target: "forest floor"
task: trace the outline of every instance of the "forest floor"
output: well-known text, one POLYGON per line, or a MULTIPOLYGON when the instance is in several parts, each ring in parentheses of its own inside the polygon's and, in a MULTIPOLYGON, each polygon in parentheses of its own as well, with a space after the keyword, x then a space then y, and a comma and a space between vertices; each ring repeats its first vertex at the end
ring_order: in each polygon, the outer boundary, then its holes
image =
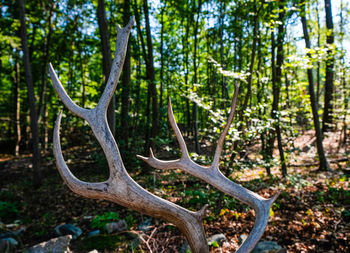
MULTIPOLYGON (((1 180, 0 203, 0 217, 2 222, 7 225, 7 230, 17 230, 25 226, 25 232, 21 235, 19 251, 56 236, 54 232, 55 225, 70 223, 83 229, 83 235, 70 243, 74 252, 85 252, 96 249, 100 252, 150 252, 178 252, 184 242, 184 238, 174 226, 164 221, 152 219, 149 232, 138 231, 138 224, 148 218, 110 202, 86 199, 71 192, 64 184, 58 173, 51 154, 45 155, 42 162, 43 185, 35 190, 32 183, 33 173, 30 168, 30 154, 17 157, 1 154, 0 159, 0 176, 1 180), (88 238, 87 234, 92 231, 91 222, 94 217, 112 211, 117 213, 121 219, 125 219, 128 225, 128 231, 110 235, 102 235, 88 238), (147 243, 141 243, 137 250, 130 250, 130 243, 135 239, 135 234, 139 234, 147 243)), ((328 134, 324 142, 333 171, 329 172, 317 172, 317 164, 313 161, 316 154, 313 138, 313 132, 305 132, 295 139, 296 151, 290 154, 288 172, 288 176, 283 179, 277 167, 272 169, 272 176, 268 177, 263 166, 254 166, 235 172, 231 176, 235 181, 265 197, 269 197, 278 191, 283 190, 273 206, 268 226, 261 240, 275 241, 290 252, 350 252, 350 170, 349 153, 343 147, 339 149, 337 144, 338 134, 328 134)), ((195 211, 208 202, 210 207, 204 222, 206 232, 208 237, 214 234, 223 233, 228 240, 219 247, 211 246, 211 252, 233 252, 239 247, 238 242, 241 235, 248 234, 254 223, 254 212, 243 204, 227 196, 223 196, 223 208, 216 210, 220 193, 201 181, 178 171, 170 171, 151 170, 151 176, 139 176, 136 170, 130 173, 141 185, 157 195, 195 211)), ((102 169, 105 164, 100 157, 94 155, 94 150, 89 147, 64 147, 66 160, 72 171, 79 178, 90 181, 107 179, 108 171, 102 169)), ((253 146, 247 157, 253 160, 255 150, 253 146)))

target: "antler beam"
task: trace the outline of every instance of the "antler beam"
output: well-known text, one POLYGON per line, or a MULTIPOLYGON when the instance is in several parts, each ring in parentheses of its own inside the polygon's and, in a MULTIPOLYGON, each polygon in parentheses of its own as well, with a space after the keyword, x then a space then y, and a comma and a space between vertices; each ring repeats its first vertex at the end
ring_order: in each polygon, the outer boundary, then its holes
POLYGON ((133 17, 125 28, 118 27, 117 44, 111 73, 102 96, 98 104, 95 108, 90 110, 82 108, 75 104, 68 96, 58 78, 51 64, 48 66, 54 87, 59 96, 68 109, 78 116, 86 120, 91 127, 106 156, 110 171, 109 179, 105 182, 93 183, 84 182, 76 178, 70 171, 63 157, 61 149, 59 131, 62 114, 61 112, 57 118, 54 130, 54 155, 56 159, 56 164, 60 174, 65 182, 72 191, 85 197, 91 198, 108 200, 137 211, 155 217, 165 219, 175 224, 185 235, 193 252, 208 252, 208 247, 206 241, 205 233, 202 223, 206 208, 206 205, 199 212, 192 212, 173 203, 160 198, 145 190, 130 177, 125 168, 116 143, 108 126, 106 115, 106 111, 111 98, 116 88, 124 62, 125 54, 129 36, 132 27, 134 23, 133 17))
MULTIPOLYGON (((92 183, 81 181, 72 174, 64 160, 61 149, 59 129, 63 112, 59 113, 54 130, 54 154, 59 172, 65 182, 72 191, 85 197, 108 200, 145 214, 167 220, 175 224, 184 233, 193 253, 209 252, 202 222, 207 205, 197 212, 193 212, 166 200, 160 198, 147 191, 139 185, 130 177, 125 168, 116 143, 108 126, 106 114, 108 105, 115 90, 123 67, 130 32, 134 22, 133 16, 125 29, 118 26, 116 49, 111 72, 104 91, 99 102, 94 109, 84 109, 75 104, 65 91, 51 64, 49 64, 49 70, 54 88, 66 107, 75 114, 88 122, 92 129, 106 156, 108 162, 110 174, 108 180, 104 182, 92 183)), ((170 122, 178 140, 182 154, 181 159, 170 161, 162 161, 155 158, 151 149, 150 158, 137 156, 153 167, 161 169, 173 169, 178 168, 203 180, 229 195, 246 203, 254 209, 256 214, 256 220, 252 232, 237 252, 248 252, 252 250, 262 235, 268 222, 269 212, 272 203, 277 198, 278 194, 270 199, 266 199, 234 182, 225 177, 219 170, 219 162, 225 137, 233 120, 238 94, 237 84, 235 91, 227 124, 219 139, 212 164, 209 168, 197 164, 190 159, 185 142, 177 125, 172 110, 171 104, 169 99, 168 113, 170 122)))
POLYGON ((219 139, 214 156, 213 162, 210 167, 201 166, 190 159, 186 144, 176 123, 173 112, 170 99, 168 103, 168 114, 169 120, 177 138, 182 154, 180 159, 169 161, 163 161, 154 157, 152 150, 150 151, 150 157, 137 156, 141 159, 153 167, 159 169, 180 169, 210 184, 221 191, 247 204, 254 209, 256 216, 256 220, 253 229, 248 237, 237 251, 242 253, 251 251, 259 241, 267 225, 269 217, 271 205, 275 201, 279 194, 278 193, 268 200, 232 181, 223 175, 219 169, 219 163, 224 141, 234 117, 237 102, 238 92, 238 86, 235 82, 235 90, 227 123, 219 139))

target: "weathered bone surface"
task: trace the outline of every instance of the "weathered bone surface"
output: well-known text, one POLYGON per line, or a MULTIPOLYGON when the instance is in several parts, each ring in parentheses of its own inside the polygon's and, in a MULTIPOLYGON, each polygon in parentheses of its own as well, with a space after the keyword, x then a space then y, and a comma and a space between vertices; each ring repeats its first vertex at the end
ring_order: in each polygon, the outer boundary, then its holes
MULTIPOLYGON (((68 109, 78 116, 86 120, 91 127, 106 156, 109 165, 110 175, 108 181, 95 183, 84 182, 78 179, 71 173, 64 160, 61 149, 59 131, 62 114, 61 111, 56 122, 54 132, 54 154, 58 170, 65 182, 72 191, 85 197, 108 200, 154 217, 165 219, 175 224, 185 235, 192 251, 196 253, 209 252, 202 220, 205 214, 206 204, 199 212, 192 212, 173 203, 158 197, 145 190, 130 177, 124 166, 116 143, 108 126, 106 115, 107 108, 119 80, 124 61, 129 35, 134 22, 133 17, 125 28, 118 27, 116 50, 110 75, 104 91, 98 104, 94 109, 84 109, 75 104, 67 94, 59 80, 51 64, 49 66, 49 70, 55 90, 68 109)), ((182 153, 181 159, 170 161, 162 161, 155 158, 152 152, 149 158, 138 156, 153 167, 161 169, 173 169, 178 168, 201 179, 227 194, 236 198, 254 208, 256 215, 256 220, 253 230, 237 252, 248 252, 252 250, 259 240, 265 229, 268 221, 271 204, 277 198, 278 194, 270 199, 266 199, 231 181, 222 174, 219 169, 219 159, 225 138, 233 118, 237 100, 238 90, 236 86, 229 117, 227 124, 219 139, 214 158, 213 164, 209 167, 200 166, 190 159, 185 142, 175 121, 170 102, 168 109, 169 119, 179 142, 182 153)))

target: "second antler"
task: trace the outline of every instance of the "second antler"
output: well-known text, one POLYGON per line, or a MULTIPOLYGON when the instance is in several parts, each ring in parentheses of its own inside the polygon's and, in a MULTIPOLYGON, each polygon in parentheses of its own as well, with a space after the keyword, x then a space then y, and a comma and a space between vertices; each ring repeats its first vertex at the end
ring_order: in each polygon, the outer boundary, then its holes
POLYGON ((240 247, 237 252, 249 252, 253 249, 260 239, 267 225, 270 213, 270 209, 272 204, 276 199, 280 193, 275 194, 272 198, 266 199, 236 183, 224 176, 219 169, 220 156, 223 148, 224 141, 234 117, 237 102, 238 90, 238 86, 235 82, 235 90, 232 101, 230 113, 225 127, 218 141, 213 160, 212 165, 208 167, 199 165, 190 159, 186 144, 177 125, 173 112, 170 99, 168 103, 168 118, 177 138, 182 154, 180 159, 168 161, 163 161, 154 157, 152 150, 150 150, 150 157, 137 156, 141 159, 153 167, 159 169, 180 169, 208 183, 223 192, 245 203, 254 209, 256 216, 256 220, 253 229, 248 237, 240 247))
MULTIPOLYGON (((65 91, 50 63, 49 70, 55 90, 68 109, 78 116, 86 120, 91 127, 106 156, 108 162, 110 173, 109 179, 104 182, 92 183, 81 181, 72 174, 63 158, 60 141, 59 131, 62 113, 58 116, 54 130, 54 154, 58 170, 65 182, 72 191, 85 197, 108 200, 137 211, 155 217, 164 219, 175 224, 184 233, 193 253, 203 253, 208 252, 208 248, 204 229, 201 221, 205 215, 206 205, 198 212, 193 212, 166 200, 160 198, 145 190, 130 177, 125 168, 115 140, 108 126, 106 115, 108 105, 116 88, 124 62, 129 35, 134 22, 133 17, 125 28, 118 27, 116 49, 111 71, 107 84, 99 102, 94 109, 84 109, 75 104, 65 91)), ((238 91, 236 87, 228 122, 218 142, 213 163, 210 167, 200 166, 190 159, 185 142, 175 121, 170 102, 168 108, 170 121, 180 145, 182 155, 180 159, 172 161, 162 161, 155 158, 152 152, 149 158, 138 156, 153 167, 161 169, 170 169, 179 168, 207 182, 225 193, 246 203, 254 209, 256 214, 256 221, 251 233, 237 252, 248 252, 252 250, 259 240, 265 229, 268 221, 270 208, 278 194, 270 199, 266 199, 231 181, 222 174, 219 169, 219 159, 226 134, 233 119, 237 99, 238 91)))

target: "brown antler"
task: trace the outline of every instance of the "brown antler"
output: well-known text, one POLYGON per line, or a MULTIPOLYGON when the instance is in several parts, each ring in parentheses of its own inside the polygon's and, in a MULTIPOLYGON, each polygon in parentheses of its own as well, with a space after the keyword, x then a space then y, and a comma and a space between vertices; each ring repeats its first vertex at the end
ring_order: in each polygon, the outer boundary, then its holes
POLYGON ((253 249, 260 239, 267 225, 269 217, 271 205, 279 195, 279 192, 270 199, 266 199, 253 192, 230 180, 221 173, 219 169, 219 162, 225 138, 232 123, 236 107, 238 92, 238 86, 235 82, 235 90, 227 123, 220 137, 216 148, 212 165, 209 167, 202 166, 192 161, 189 156, 186 144, 176 123, 173 112, 170 99, 168 103, 168 114, 169 120, 177 138, 182 154, 181 158, 177 160, 167 161, 162 161, 154 157, 152 150, 151 150, 149 158, 137 156, 153 167, 160 169, 176 169, 178 168, 210 184, 221 191, 247 204, 255 210, 256 220, 253 229, 248 237, 240 247, 237 252, 249 252, 253 249))
MULTIPOLYGON (((130 177, 124 166, 116 143, 108 126, 106 115, 107 107, 116 88, 124 62, 129 35, 134 22, 133 17, 125 28, 118 27, 117 44, 111 72, 104 91, 97 106, 91 110, 82 108, 75 104, 66 93, 50 63, 49 70, 55 90, 68 109, 78 116, 86 120, 91 127, 106 156, 110 171, 110 175, 108 181, 95 183, 84 182, 78 179, 71 173, 64 160, 61 149, 59 131, 62 114, 61 111, 56 122, 54 132, 54 153, 57 167, 62 177, 70 189, 76 193, 89 198, 102 199, 111 201, 140 212, 159 218, 165 219, 175 224, 184 233, 193 252, 208 252, 208 248, 202 221, 205 214, 206 204, 199 212, 193 212, 158 197, 145 190, 130 177)), ((270 207, 277 195, 270 199, 265 199, 233 182, 221 174, 219 170, 219 159, 225 137, 232 121, 237 99, 237 87, 236 87, 228 123, 225 128, 219 140, 212 166, 207 168, 194 163, 189 157, 186 145, 176 124, 169 100, 169 119, 179 142, 182 153, 181 159, 173 161, 161 161, 155 158, 152 152, 149 158, 138 156, 155 168, 165 169, 180 168, 189 173, 200 178, 216 187, 220 190, 244 202, 253 207, 256 213, 256 222, 250 235, 237 252, 248 252, 255 246, 265 229, 268 220, 270 207)))
POLYGON ((95 136, 102 147, 107 159, 110 171, 110 177, 106 182, 92 183, 84 182, 78 179, 71 173, 64 160, 61 149, 59 131, 61 118, 62 114, 60 113, 56 122, 54 132, 54 155, 56 159, 56 165, 62 177, 70 189, 74 192, 88 198, 102 199, 111 201, 145 214, 159 218, 165 219, 175 224, 185 235, 190 245, 193 252, 208 252, 208 247, 206 241, 205 232, 202 224, 202 220, 205 213, 206 205, 199 212, 192 212, 173 203, 160 198, 148 192, 135 182, 128 174, 124 166, 116 143, 108 126, 106 116, 106 111, 110 100, 115 90, 123 66, 129 35, 135 19, 133 17, 124 29, 118 27, 117 44, 111 72, 103 94, 98 104, 95 108, 90 110, 79 107, 68 96, 58 78, 51 64, 49 65, 49 69, 54 88, 65 105, 71 111, 88 122, 92 129, 95 136))

